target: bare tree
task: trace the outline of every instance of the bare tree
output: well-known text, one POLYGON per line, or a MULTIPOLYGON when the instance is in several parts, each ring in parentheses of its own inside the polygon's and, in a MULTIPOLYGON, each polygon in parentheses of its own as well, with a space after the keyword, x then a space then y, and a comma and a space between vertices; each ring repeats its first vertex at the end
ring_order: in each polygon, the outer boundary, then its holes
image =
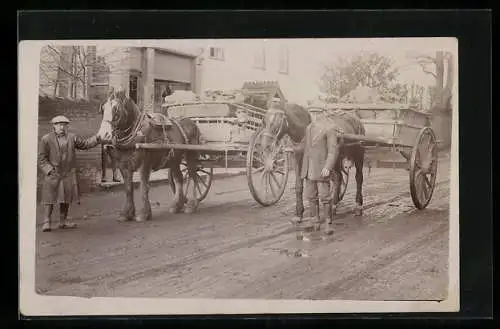
POLYGON ((452 105, 451 104, 453 83, 454 83, 453 75, 454 75, 453 57, 451 53, 442 51, 437 51, 434 56, 419 54, 410 56, 422 69, 424 73, 428 74, 434 77, 435 81, 435 85, 432 89, 431 98, 431 109, 432 125, 438 137, 441 141, 444 148, 449 148, 451 144, 452 105))
POLYGON ((42 49, 41 53, 40 68, 40 88, 43 93, 53 96, 57 95, 60 88, 67 88, 67 92, 65 96, 76 99, 80 94, 83 98, 87 98, 87 79, 88 55, 84 46, 59 47, 48 45, 42 49))
POLYGON ((49 45, 42 48, 39 69, 40 67, 40 93, 46 95, 68 97, 74 99, 81 97, 85 99, 92 98, 91 91, 101 93, 108 87, 110 76, 123 75, 128 77, 129 67, 126 62, 122 57, 122 52, 126 52, 126 48, 107 48, 98 52, 95 46, 55 46, 49 45))

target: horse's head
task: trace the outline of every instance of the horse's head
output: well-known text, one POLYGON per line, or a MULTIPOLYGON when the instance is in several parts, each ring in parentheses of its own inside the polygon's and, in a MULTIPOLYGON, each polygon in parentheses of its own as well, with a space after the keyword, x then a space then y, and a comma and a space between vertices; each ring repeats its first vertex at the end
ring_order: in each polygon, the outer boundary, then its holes
POLYGON ((121 129, 123 125, 127 123, 127 112, 125 109, 125 105, 126 99, 124 90, 119 91, 113 91, 109 94, 107 99, 101 106, 103 116, 98 134, 99 137, 105 142, 111 142, 113 134, 119 129, 121 129))
POLYGON ((267 112, 264 121, 264 131, 261 143, 263 147, 267 148, 272 147, 274 142, 280 140, 287 132, 288 124, 285 111, 283 109, 271 108, 267 112))

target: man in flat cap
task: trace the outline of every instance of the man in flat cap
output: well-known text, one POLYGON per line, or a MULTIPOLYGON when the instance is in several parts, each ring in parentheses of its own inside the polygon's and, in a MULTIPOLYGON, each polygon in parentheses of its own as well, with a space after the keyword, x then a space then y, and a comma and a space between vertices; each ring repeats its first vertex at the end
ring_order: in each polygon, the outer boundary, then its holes
POLYGON ((62 229, 75 228, 76 224, 67 220, 69 205, 74 201, 79 202, 79 195, 76 168, 76 149, 83 150, 92 148, 100 143, 100 138, 96 135, 89 138, 83 138, 67 131, 68 126, 70 122, 68 118, 64 116, 57 116, 52 119, 53 131, 47 134, 42 137, 38 157, 38 165, 45 176, 42 191, 42 203, 45 207, 44 212, 44 222, 42 231, 52 231, 51 218, 54 205, 59 204, 60 215, 59 228, 62 229))
POLYGON ((306 129, 305 141, 305 145, 301 178, 305 180, 305 195, 307 202, 306 207, 309 219, 313 224, 318 226, 325 221, 327 222, 325 234, 332 234, 333 232, 330 219, 332 210, 332 197, 330 187, 331 172, 338 157, 337 137, 328 120, 326 120, 326 109, 322 104, 316 103, 308 107, 308 110, 311 115, 312 121, 306 129))

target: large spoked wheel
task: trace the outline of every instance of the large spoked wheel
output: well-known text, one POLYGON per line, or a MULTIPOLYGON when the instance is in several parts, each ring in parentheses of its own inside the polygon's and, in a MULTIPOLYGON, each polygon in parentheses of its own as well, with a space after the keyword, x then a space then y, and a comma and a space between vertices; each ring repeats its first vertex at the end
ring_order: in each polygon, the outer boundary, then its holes
POLYGON ((263 129, 256 132, 252 137, 248 148, 246 169, 248 185, 251 193, 254 199, 263 206, 271 206, 278 202, 281 198, 286 188, 289 172, 289 155, 285 148, 285 143, 284 139, 278 141, 273 137, 264 135, 263 129))
POLYGON ((342 179, 339 192, 339 201, 341 201, 343 199, 346 192, 349 180, 349 169, 346 170, 343 168, 342 167, 341 174, 342 179))
MULTIPOLYGON (((189 177, 188 168, 186 162, 182 161, 180 167, 183 178, 183 191, 184 199, 187 200, 187 194, 188 188, 194 186, 195 195, 198 202, 200 202, 205 199, 209 191, 212 184, 213 176, 213 168, 203 168, 202 166, 198 166, 196 171, 193 176, 195 177, 189 177)), ((174 194, 176 191, 176 187, 171 170, 169 170, 169 180, 171 189, 174 194)))
POLYGON ((410 168, 409 172, 410 178, 410 191, 413 202, 417 209, 423 209, 427 207, 432 197, 436 181, 438 161, 437 158, 437 146, 436 137, 433 131, 430 127, 424 127, 420 132, 414 144, 410 160, 410 168))

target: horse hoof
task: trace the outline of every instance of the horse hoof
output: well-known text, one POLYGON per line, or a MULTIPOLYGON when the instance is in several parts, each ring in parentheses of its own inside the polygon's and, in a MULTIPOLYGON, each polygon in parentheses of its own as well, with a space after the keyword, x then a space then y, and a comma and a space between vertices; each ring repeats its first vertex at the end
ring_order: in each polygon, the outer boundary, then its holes
POLYGON ((137 216, 135 219, 136 222, 142 222, 146 221, 151 220, 151 216, 137 216))
POLYGON ((361 207, 359 209, 358 207, 355 211, 355 216, 359 216, 358 217, 363 215, 363 210, 361 207))
POLYGON ((324 235, 327 236, 333 235, 334 232, 332 228, 328 228, 324 230, 324 235))
POLYGON ((180 209, 177 207, 171 207, 169 210, 170 213, 175 214, 180 212, 180 209))
POLYGON ((191 206, 187 206, 184 211, 187 214, 192 214, 196 212, 197 211, 196 207, 191 206))

